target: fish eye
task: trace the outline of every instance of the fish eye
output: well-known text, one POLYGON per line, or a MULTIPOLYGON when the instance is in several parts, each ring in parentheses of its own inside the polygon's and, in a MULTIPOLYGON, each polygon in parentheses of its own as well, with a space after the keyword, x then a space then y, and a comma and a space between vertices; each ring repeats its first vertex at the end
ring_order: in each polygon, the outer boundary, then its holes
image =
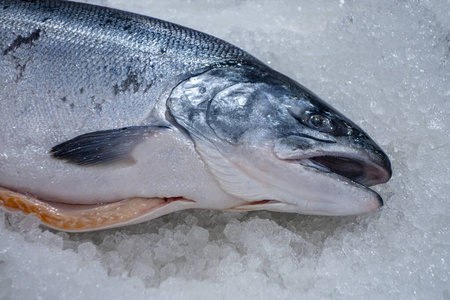
POLYGON ((328 133, 333 131, 334 130, 332 122, 330 118, 324 115, 320 114, 314 114, 309 117, 308 122, 308 123, 311 127, 316 129, 322 132, 326 132, 328 133))

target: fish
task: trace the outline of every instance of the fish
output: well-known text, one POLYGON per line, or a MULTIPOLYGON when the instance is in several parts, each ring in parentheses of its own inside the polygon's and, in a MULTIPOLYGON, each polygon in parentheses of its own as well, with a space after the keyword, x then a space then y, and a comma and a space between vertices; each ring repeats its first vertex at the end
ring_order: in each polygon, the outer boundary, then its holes
POLYGON ((231 211, 264 210, 313 215, 343 216, 373 213, 383 205, 382 197, 369 187, 387 182, 392 175, 391 163, 384 151, 357 125, 302 85, 273 69, 243 50, 213 36, 162 20, 105 7, 55 0, 0 0, 0 194, 0 206, 9 211, 14 210, 36 215, 44 226, 68 232, 91 231, 141 223, 175 211, 198 208, 231 211))

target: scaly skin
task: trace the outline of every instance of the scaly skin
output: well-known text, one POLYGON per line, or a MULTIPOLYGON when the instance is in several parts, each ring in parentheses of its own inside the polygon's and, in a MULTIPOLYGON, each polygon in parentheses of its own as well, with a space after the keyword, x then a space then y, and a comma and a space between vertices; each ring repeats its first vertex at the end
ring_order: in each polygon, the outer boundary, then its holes
POLYGON ((273 70, 242 50, 212 36, 160 20, 107 8, 71 2, 38 0, 34 1, 0 0, 0 187, 0 202, 3 206, 37 214, 48 226, 69 231, 86 231, 138 223, 179 209, 198 208, 241 210, 263 209, 310 214, 339 215, 359 214, 376 211, 382 204, 381 196, 367 187, 390 180, 391 172, 389 159, 373 140, 356 125, 300 84, 273 70))

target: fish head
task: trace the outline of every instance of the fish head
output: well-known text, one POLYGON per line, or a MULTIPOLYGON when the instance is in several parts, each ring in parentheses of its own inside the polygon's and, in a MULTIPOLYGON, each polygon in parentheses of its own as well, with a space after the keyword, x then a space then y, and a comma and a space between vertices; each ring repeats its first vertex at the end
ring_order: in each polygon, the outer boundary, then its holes
POLYGON ((345 215, 362 214, 376 211, 383 203, 382 199, 370 186, 387 182, 392 174, 390 162, 386 154, 362 129, 300 84, 277 72, 266 67, 255 66, 214 69, 189 79, 176 87, 167 101, 171 119, 193 138, 198 152, 224 190, 247 201, 242 205, 233 209, 240 210, 266 209, 270 210, 322 215, 345 215))

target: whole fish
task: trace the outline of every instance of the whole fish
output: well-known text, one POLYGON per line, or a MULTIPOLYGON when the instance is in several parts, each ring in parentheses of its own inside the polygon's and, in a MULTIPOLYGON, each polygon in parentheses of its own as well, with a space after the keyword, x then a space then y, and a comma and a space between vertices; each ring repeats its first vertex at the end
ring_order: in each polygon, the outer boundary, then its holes
POLYGON ((348 215, 374 212, 383 204, 381 197, 368 187, 388 181, 391 176, 390 160, 375 142, 355 124, 300 84, 270 68, 241 49, 209 35, 161 20, 108 8, 78 3, 52 0, 0 0, 0 203, 7 208, 35 214, 48 226, 65 231, 87 231, 139 223, 180 209, 199 208, 243 211, 266 210, 322 215, 348 215))

